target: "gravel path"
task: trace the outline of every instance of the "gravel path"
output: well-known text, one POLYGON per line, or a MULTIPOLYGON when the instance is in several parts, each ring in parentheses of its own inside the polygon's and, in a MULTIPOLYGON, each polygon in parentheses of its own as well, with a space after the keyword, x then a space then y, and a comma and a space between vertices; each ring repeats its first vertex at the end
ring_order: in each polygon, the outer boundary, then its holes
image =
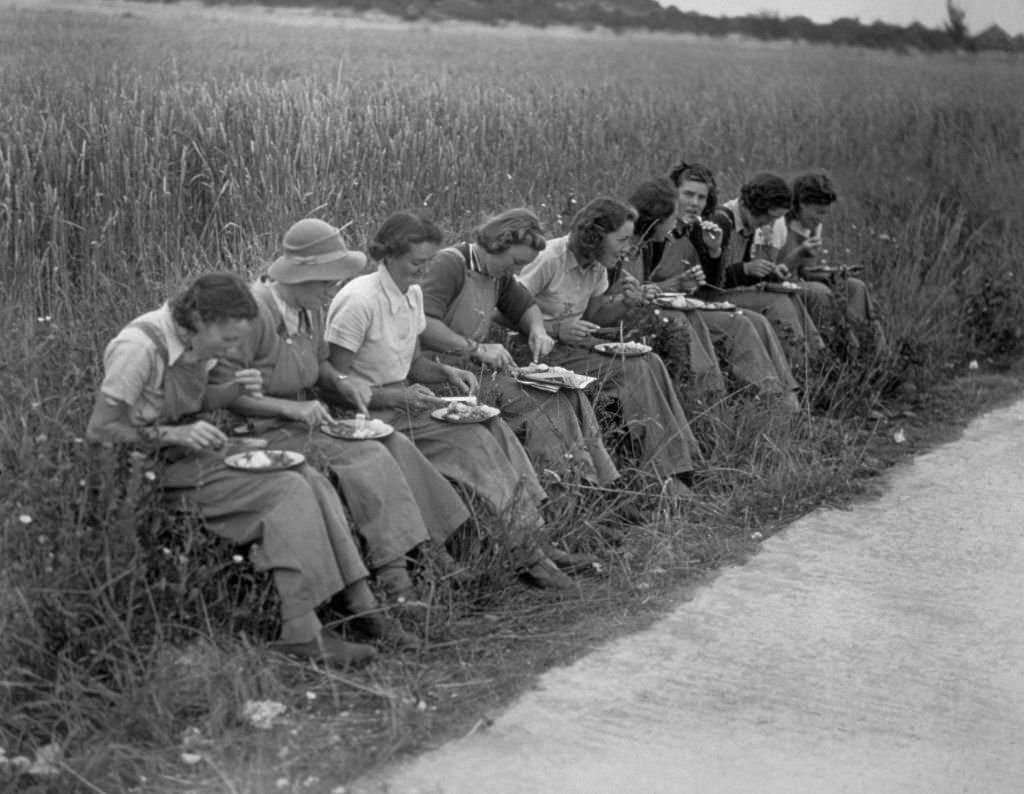
POLYGON ((1013 794, 1024 792, 1024 445, 1023 402, 975 420, 959 441, 940 448, 889 474, 886 495, 847 511, 819 511, 765 542, 763 552, 743 567, 729 569, 650 630, 614 642, 573 665, 544 674, 537 689, 512 705, 491 727, 347 788, 354 794, 495 794, 565 792, 641 794, 801 794, 886 794, 890 792, 1013 794))

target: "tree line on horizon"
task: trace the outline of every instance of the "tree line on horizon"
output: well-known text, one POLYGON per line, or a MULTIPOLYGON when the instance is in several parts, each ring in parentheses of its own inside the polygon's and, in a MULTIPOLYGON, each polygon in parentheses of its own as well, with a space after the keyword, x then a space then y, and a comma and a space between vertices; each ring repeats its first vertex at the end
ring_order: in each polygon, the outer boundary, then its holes
MULTIPOLYGON (((978 51, 1024 52, 1024 34, 1012 36, 996 24, 977 34, 971 34, 967 26, 965 11, 951 0, 947 0, 948 21, 943 27, 930 28, 918 22, 903 26, 877 21, 865 25, 858 18, 846 17, 819 24, 804 16, 784 17, 768 12, 734 17, 717 17, 660 5, 656 0, 467 0, 255 0, 260 4, 287 7, 317 7, 389 14, 408 21, 433 21, 456 20, 495 25, 517 23, 538 27, 569 25, 589 30, 601 27, 614 31, 641 30, 684 33, 714 37, 739 36, 765 41, 786 40, 893 50, 901 52, 978 51)), ((203 0, 208 4, 248 4, 254 0, 203 0)), ((165 0, 142 0, 146 2, 169 2, 165 0)))

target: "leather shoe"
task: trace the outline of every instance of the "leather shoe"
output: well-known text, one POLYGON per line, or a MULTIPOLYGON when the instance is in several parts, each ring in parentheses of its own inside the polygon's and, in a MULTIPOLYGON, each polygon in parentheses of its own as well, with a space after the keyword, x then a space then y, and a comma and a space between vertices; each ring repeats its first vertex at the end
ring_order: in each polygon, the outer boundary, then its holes
POLYGON ((545 550, 549 559, 561 570, 570 574, 594 573, 600 570, 601 563, 597 557, 590 554, 569 552, 550 545, 545 550))
POLYGON ((540 589, 563 590, 575 589, 575 585, 571 579, 559 569, 551 559, 544 557, 519 571, 519 579, 530 586, 540 589))
POLYGON ((397 620, 379 612, 369 612, 356 615, 349 619, 348 624, 354 632, 363 636, 394 647, 399 650, 418 650, 421 646, 421 641, 416 635, 405 630, 397 620))
POLYGON ((364 665, 377 656, 377 650, 369 645, 345 641, 335 633, 324 630, 316 637, 304 643, 276 643, 271 646, 274 650, 298 659, 308 660, 336 667, 356 667, 364 665))

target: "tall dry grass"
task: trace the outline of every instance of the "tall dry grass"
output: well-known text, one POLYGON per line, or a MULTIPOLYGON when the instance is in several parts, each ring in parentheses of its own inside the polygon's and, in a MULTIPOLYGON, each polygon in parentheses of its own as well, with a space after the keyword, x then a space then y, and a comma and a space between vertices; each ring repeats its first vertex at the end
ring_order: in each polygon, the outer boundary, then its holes
MULTIPOLYGON (((731 399, 699 421, 709 460, 698 499, 671 505, 639 479, 631 489, 567 497, 552 507, 559 534, 607 556, 611 575, 586 591, 581 612, 594 612, 661 575, 690 575, 749 548, 750 531, 799 512, 853 476, 864 436, 851 415, 900 383, 926 389, 953 362, 1013 350, 1022 333, 1018 257, 1024 238, 1014 197, 1024 177, 1024 94, 1017 61, 958 57, 924 58, 794 46, 760 46, 673 38, 407 27, 370 35, 331 23, 296 26, 267 17, 193 20, 14 10, 0 29, 0 245, 2 252, 0 402, 0 744, 10 753, 58 740, 72 756, 71 773, 112 790, 172 765, 183 728, 200 724, 206 736, 231 746, 243 700, 325 684, 288 665, 266 667, 247 645, 261 636, 265 586, 193 526, 167 523, 149 504, 145 471, 81 441, 104 344, 128 318, 152 307, 192 273, 216 267, 255 272, 272 254, 280 232, 310 213, 344 224, 358 246, 390 210, 426 204, 457 235, 489 211, 529 203, 556 234, 575 205, 599 193, 623 194, 682 155, 715 166, 725 195, 755 170, 829 166, 844 194, 828 231, 831 261, 864 263, 897 354, 881 365, 834 367, 808 374, 807 392, 832 413, 812 420, 786 420, 750 399, 731 399), (639 515, 652 519, 624 534, 620 524, 639 515)), ((332 707, 368 717, 370 739, 347 755, 342 778, 411 741, 407 700, 462 664, 511 680, 522 674, 461 643, 467 611, 489 610, 514 627, 536 612, 513 596, 500 558, 475 551, 489 587, 466 595, 440 589, 436 655, 326 686, 332 707)), ((204 768, 215 790, 223 769, 204 768)), ((236 750, 221 765, 253 758, 236 750)))

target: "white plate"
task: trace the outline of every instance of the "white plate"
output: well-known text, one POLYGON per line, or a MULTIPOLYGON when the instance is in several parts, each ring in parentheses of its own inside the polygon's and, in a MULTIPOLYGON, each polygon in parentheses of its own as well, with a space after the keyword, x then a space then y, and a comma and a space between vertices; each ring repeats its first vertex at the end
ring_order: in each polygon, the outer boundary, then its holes
POLYGON ((534 380, 528 380, 520 378, 514 378, 515 382, 528 387, 538 390, 553 393, 558 392, 562 387, 555 383, 546 383, 534 380))
POLYGON ((284 450, 254 450, 230 455, 224 459, 225 465, 240 470, 258 472, 283 470, 297 466, 305 462, 305 458, 301 453, 284 450))
POLYGON ((594 346, 594 350, 605 355, 630 357, 644 355, 650 353, 653 349, 648 345, 636 342, 604 342, 594 346))
POLYGON ((500 410, 494 406, 480 405, 466 406, 472 410, 471 414, 463 416, 452 412, 454 407, 465 405, 465 403, 454 403, 450 406, 445 408, 438 408, 431 412, 432 417, 441 421, 458 424, 483 422, 500 415, 500 410))
POLYGON ((549 386, 555 386, 572 389, 583 389, 595 382, 596 378, 580 374, 562 367, 539 364, 512 370, 513 375, 517 381, 535 382, 549 386))
POLYGON ((351 419, 343 419, 331 424, 324 424, 320 426, 320 430, 327 435, 344 440, 369 440, 387 437, 394 432, 394 427, 380 420, 374 419, 366 420, 360 430, 357 420, 351 419))
POLYGON ((763 288, 765 291, 782 293, 794 293, 802 291, 803 289, 800 285, 792 282, 763 282, 763 288))

